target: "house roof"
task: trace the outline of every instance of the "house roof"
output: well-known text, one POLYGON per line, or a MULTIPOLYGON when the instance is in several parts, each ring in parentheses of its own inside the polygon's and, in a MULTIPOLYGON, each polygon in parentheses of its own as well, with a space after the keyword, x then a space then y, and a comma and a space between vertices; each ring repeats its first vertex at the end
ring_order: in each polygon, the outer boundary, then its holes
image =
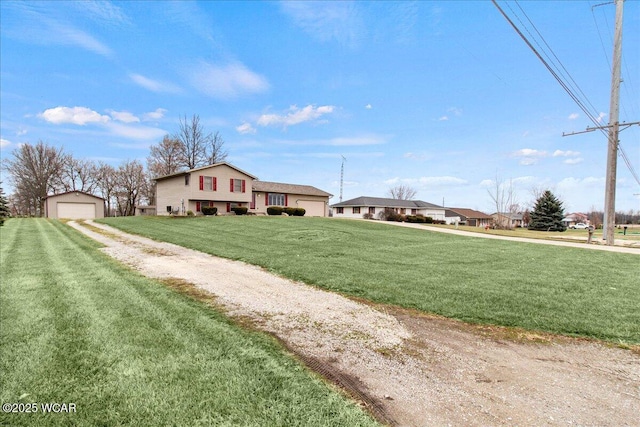
POLYGON ((511 220, 523 220, 524 215, 522 214, 524 213, 508 213, 496 212, 492 214, 492 217, 501 216, 507 218, 511 220))
POLYGON ((351 206, 360 207, 379 207, 402 208, 429 208, 444 209, 443 207, 419 200, 404 200, 384 198, 362 196, 349 200, 333 204, 332 207, 347 207, 351 206))
POLYGON ((66 192, 49 195, 48 195, 43 199, 47 199, 52 197, 61 196, 63 195, 75 193, 84 195, 96 198, 104 201, 106 199, 86 192, 75 190, 71 190, 73 191, 68 191, 66 192))
POLYGON ((254 179, 258 179, 258 178, 247 172, 240 169, 233 165, 226 162, 221 162, 213 164, 204 166, 188 170, 179 172, 172 174, 154 178, 155 181, 163 180, 173 178, 179 176, 181 176, 206 169, 220 166, 225 165, 233 169, 254 179))
POLYGON ((464 208, 447 208, 446 213, 447 216, 459 215, 464 217, 468 219, 494 219, 491 216, 482 212, 470 209, 464 208))
POLYGON ((255 180, 252 184, 253 191, 276 193, 298 194, 312 196, 331 197, 331 194, 312 186, 281 183, 255 180))

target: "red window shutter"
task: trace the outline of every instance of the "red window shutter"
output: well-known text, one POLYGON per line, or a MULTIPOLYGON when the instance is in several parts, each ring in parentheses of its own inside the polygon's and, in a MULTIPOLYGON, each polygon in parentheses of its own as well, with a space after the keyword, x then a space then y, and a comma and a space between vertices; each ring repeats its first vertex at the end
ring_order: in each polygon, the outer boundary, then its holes
POLYGON ((289 195, 285 194, 285 204, 284 202, 285 207, 288 206, 288 196, 289 195))
POLYGON ((230 192, 233 192, 234 190, 234 180, 232 177, 230 180, 230 192))
POLYGON ((213 177, 213 191, 217 191, 217 178, 215 177, 213 177))
POLYGON ((196 202, 196 211, 199 212, 201 211, 201 202, 196 202))
POLYGON ((209 207, 213 207, 214 206, 214 202, 213 201, 209 201, 209 207))
POLYGON ((242 193, 245 193, 246 187, 246 180, 242 180, 242 193))
POLYGON ((200 175, 202 176, 199 176, 199 190, 204 190, 204 176, 200 175))
POLYGON ((232 203, 228 202, 226 204, 226 212, 230 212, 231 210, 231 204, 232 203))
POLYGON ((265 193, 265 206, 266 206, 270 205, 268 204, 269 198, 269 193, 265 193))

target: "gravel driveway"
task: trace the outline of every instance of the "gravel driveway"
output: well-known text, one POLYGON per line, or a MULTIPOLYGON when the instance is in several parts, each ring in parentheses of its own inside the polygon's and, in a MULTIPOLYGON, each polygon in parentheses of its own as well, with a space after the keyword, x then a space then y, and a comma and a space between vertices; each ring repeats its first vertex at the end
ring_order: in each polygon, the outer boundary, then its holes
POLYGON ((87 221, 87 227, 72 221, 70 225, 105 245, 104 252, 149 277, 185 281, 216 296, 216 300, 230 316, 250 321, 254 327, 276 336, 305 363, 350 394, 385 424, 404 426, 505 426, 528 425, 636 426, 640 424, 640 354, 585 340, 545 336, 493 327, 480 327, 391 307, 367 304, 270 274, 257 267, 212 256, 174 245, 127 234, 107 226, 87 221))

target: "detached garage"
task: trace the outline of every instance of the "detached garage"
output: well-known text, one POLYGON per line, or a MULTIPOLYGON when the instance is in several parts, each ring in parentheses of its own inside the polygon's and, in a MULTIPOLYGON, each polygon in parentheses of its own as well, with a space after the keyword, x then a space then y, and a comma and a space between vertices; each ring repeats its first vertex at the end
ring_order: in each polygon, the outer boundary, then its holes
POLYGON ((45 200, 45 214, 47 218, 60 219, 91 219, 104 217, 104 199, 90 194, 78 191, 69 192, 48 196, 45 200))

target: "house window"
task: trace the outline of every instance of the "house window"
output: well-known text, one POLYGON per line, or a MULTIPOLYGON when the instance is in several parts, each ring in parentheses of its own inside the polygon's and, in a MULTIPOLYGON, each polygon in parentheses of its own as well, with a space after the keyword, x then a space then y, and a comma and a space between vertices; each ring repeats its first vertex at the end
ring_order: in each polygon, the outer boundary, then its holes
POLYGON ((230 192, 240 193, 244 193, 246 189, 246 187, 245 180, 239 179, 235 179, 231 178, 230 181, 230 192))
POLYGON ((400 214, 404 214, 406 213, 406 209, 404 208, 400 208, 400 214))
POLYGON ((268 198, 268 205, 271 206, 286 206, 285 199, 285 194, 269 193, 268 198))
POLYGON ((206 176, 200 176, 200 182, 199 189, 202 191, 216 191, 217 189, 217 179, 216 177, 206 176))
POLYGON ((185 186, 188 186, 189 184, 190 178, 190 174, 186 174, 184 177, 185 181, 185 186))
POLYGON ((344 208, 342 207, 336 207, 336 213, 339 214, 343 214, 344 212, 344 208))
POLYGON ((353 214, 360 214, 360 207, 354 207, 352 208, 353 210, 353 214))
POLYGON ((212 201, 202 201, 200 202, 196 202, 196 211, 198 212, 202 212, 202 208, 207 207, 212 207, 214 206, 214 202, 212 201))
POLYGON ((368 212, 369 210, 369 214, 374 215, 375 215, 375 207, 369 207, 368 212))
POLYGON ((417 213, 417 209, 411 209, 411 215, 416 215, 417 213))

